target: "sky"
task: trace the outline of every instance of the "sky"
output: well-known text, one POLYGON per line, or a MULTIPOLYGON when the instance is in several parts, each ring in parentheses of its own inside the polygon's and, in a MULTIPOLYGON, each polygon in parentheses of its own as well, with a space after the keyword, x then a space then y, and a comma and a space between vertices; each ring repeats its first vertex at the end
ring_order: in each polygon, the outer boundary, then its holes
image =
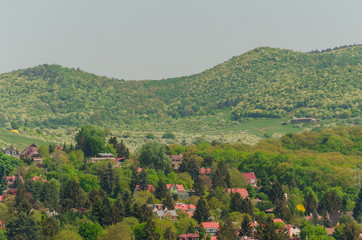
POLYGON ((362 43, 362 0, 217 0, 105 0, 101 1, 97 0, 3 0, 0 5, 0 73, 36 66, 40 64, 59 64, 66 67, 78 68, 98 75, 128 80, 158 79, 190 75, 201 72, 227 60, 257 47, 266 46, 305 52, 317 49, 332 48, 336 46, 362 43))

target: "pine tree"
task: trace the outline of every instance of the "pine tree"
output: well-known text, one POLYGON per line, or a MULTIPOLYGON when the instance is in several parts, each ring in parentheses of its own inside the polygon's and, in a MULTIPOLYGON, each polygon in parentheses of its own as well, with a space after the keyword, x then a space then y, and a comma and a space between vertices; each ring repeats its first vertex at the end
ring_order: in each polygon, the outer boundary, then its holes
POLYGON ((1 178, 0 187, 0 194, 4 193, 2 192, 6 190, 7 190, 8 186, 8 182, 6 176, 6 174, 3 174, 3 177, 1 178))
POLYGON ((36 221, 34 218, 23 213, 21 213, 16 217, 12 218, 8 223, 6 227, 7 237, 7 239, 11 240, 13 239, 34 240, 40 240, 42 239, 41 230, 36 221))
POLYGON ((284 197, 284 192, 282 188, 282 185, 278 182, 280 181, 275 180, 271 187, 269 195, 269 199, 274 203, 276 203, 276 200, 281 198, 284 197))
POLYGON ((275 212, 276 216, 282 219, 288 223, 291 217, 291 213, 286 200, 287 199, 283 198, 281 200, 277 199, 276 202, 275 212))
POLYGON ((355 206, 353 210, 353 217, 357 220, 359 220, 360 215, 361 217, 362 209, 362 187, 359 192, 358 199, 356 201, 355 206))
POLYGON ((105 172, 101 177, 101 186, 104 191, 108 194, 111 194, 113 190, 114 186, 114 171, 111 162, 109 162, 108 165, 108 167, 105 172))
POLYGON ((144 229, 145 237, 146 237, 145 240, 157 240, 161 239, 161 235, 160 234, 158 230, 157 232, 157 227, 155 223, 152 219, 148 220, 147 221, 144 229))
POLYGON ((147 173, 145 169, 144 169, 139 173, 138 178, 138 185, 141 187, 139 187, 141 191, 144 191, 148 189, 148 184, 147 173))
POLYGON ((230 218, 229 218, 225 220, 220 226, 218 233, 217 232, 218 239, 229 240, 236 240, 237 238, 236 233, 235 235, 236 230, 233 226, 233 224, 230 218))
POLYGON ((16 174, 15 176, 15 180, 13 186, 14 189, 17 189, 18 188, 21 183, 22 185, 22 182, 19 174, 16 174))
POLYGON ((195 227, 192 222, 191 220, 187 230, 187 233, 195 233, 195 227))
POLYGON ((257 220, 258 224, 255 234, 257 239, 270 240, 285 240, 289 238, 288 234, 287 233, 287 229, 283 227, 279 228, 275 225, 273 221, 273 217, 270 215, 266 217, 262 215, 260 215, 257 220))
POLYGON ((121 222, 125 216, 125 211, 124 204, 121 198, 122 197, 117 197, 116 201, 114 202, 113 221, 114 223, 121 222))
POLYGON ((196 209, 194 213, 193 218, 200 223, 201 222, 206 222, 209 220, 210 216, 210 214, 207 203, 204 198, 200 198, 197 203, 196 209))
POLYGON ((315 214, 317 211, 317 201, 312 192, 308 192, 310 193, 307 195, 305 200, 306 212, 307 215, 311 214, 315 214))
POLYGON ((53 179, 48 182, 44 182, 41 195, 40 198, 43 203, 44 201, 45 206, 49 208, 51 210, 55 210, 59 207, 60 195, 59 185, 57 181, 58 180, 53 179))
POLYGON ((163 178, 159 178, 158 184, 155 190, 155 197, 159 199, 163 199, 166 196, 167 192, 167 188, 166 183, 161 179, 163 178))
POLYGON ((147 206, 147 204, 143 204, 139 209, 138 211, 139 213, 139 218, 140 222, 145 222, 149 221, 153 219, 153 213, 150 207, 147 206))
POLYGON ((200 224, 198 228, 199 238, 201 239, 205 239, 206 231, 202 224, 200 224))
POLYGON ((63 200, 62 204, 65 205, 64 203, 67 202, 66 206, 67 205, 70 206, 72 208, 80 209, 81 205, 82 206, 84 199, 83 195, 83 191, 80 187, 79 183, 74 180, 69 180, 66 184, 63 191, 63 200))
POLYGON ((166 229, 163 235, 163 239, 166 240, 174 240, 176 238, 176 234, 172 231, 171 227, 170 227, 166 228, 166 229))
POLYGON ((212 177, 212 185, 213 189, 217 189, 215 188, 220 187, 225 188, 230 187, 230 176, 228 172, 227 168, 224 162, 219 162, 218 166, 215 172, 212 177))
POLYGON ((199 176, 196 176, 194 182, 194 187, 195 195, 201 197, 205 196, 204 195, 204 187, 199 176))
POLYGON ((230 211, 233 212, 242 212, 242 208, 243 208, 242 204, 243 204, 241 196, 239 193, 231 193, 230 196, 231 197, 230 204, 230 211))
POLYGON ((165 198, 162 203, 164 203, 162 204, 170 210, 173 210, 174 208, 174 202, 172 196, 171 198, 171 194, 167 193, 165 198))
POLYGON ((26 194, 27 192, 24 184, 20 183, 17 189, 16 195, 15 198, 15 207, 18 207, 20 204, 21 203, 25 200, 26 200, 26 194))
POLYGON ((244 198, 242 201, 242 213, 245 213, 251 215, 249 216, 254 216, 254 208, 250 198, 244 198))
POLYGON ((251 226, 252 222, 252 219, 250 215, 249 214, 245 214, 241 223, 241 225, 239 231, 239 236, 240 238, 246 236, 251 236, 252 230, 251 226))

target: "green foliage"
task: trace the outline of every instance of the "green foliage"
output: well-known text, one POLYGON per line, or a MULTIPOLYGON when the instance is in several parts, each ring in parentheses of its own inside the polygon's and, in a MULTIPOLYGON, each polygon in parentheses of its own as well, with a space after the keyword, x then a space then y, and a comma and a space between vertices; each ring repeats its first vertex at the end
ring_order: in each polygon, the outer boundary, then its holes
POLYGON ((103 230, 103 229, 100 225, 96 223, 95 224, 88 222, 86 222, 79 226, 78 233, 86 240, 97 240, 98 238, 101 234, 103 230))
POLYGON ((198 201, 196 207, 196 209, 194 213, 193 218, 200 223, 202 222, 206 222, 209 220, 210 216, 209 208, 208 207, 207 203, 203 197, 201 197, 198 201))
POLYGON ((77 149, 79 149, 83 151, 85 156, 88 157, 94 156, 99 153, 101 153, 105 151, 105 135, 102 129, 98 128, 94 126, 86 125, 87 126, 83 126, 76 136, 75 141, 76 139, 77 145, 77 149))
POLYGON ((228 111, 234 120, 244 121, 250 118, 279 118, 293 112, 297 117, 344 118, 361 116, 360 99, 361 74, 359 70, 361 63, 361 46, 352 46, 323 53, 304 53, 265 47, 252 50, 240 56, 234 57, 227 61, 201 73, 189 76, 156 81, 119 81, 55 65, 43 65, 0 75, 0 84, 4 87, 0 98, 3 108, 4 117, 0 117, 0 123, 15 121, 27 127, 41 124, 50 127, 65 125, 72 126, 80 126, 87 123, 98 125, 140 123, 151 120, 163 120, 173 118, 199 116, 216 113, 218 111, 228 111), (24 114, 23 109, 28 109, 24 114))
POLYGON ((10 240, 24 239, 25 240, 38 240, 42 239, 41 230, 35 219, 23 213, 21 213, 17 216, 16 216, 10 220, 6 227, 7 231, 7 239, 10 240))
POLYGON ((175 139, 176 137, 172 132, 168 131, 164 133, 162 137, 162 138, 171 139, 175 139))
POLYGON ((170 157, 166 154, 164 145, 161 144, 155 141, 150 141, 146 143, 145 143, 140 150, 140 154, 139 159, 140 162, 142 167, 152 167, 158 170, 158 169, 166 171, 170 171, 171 167, 171 161, 170 157))
POLYGON ((6 155, 1 151, 0 152, 0 173, 2 174, 6 174, 6 175, 10 172, 17 166, 23 165, 21 160, 17 158, 12 156, 6 155))

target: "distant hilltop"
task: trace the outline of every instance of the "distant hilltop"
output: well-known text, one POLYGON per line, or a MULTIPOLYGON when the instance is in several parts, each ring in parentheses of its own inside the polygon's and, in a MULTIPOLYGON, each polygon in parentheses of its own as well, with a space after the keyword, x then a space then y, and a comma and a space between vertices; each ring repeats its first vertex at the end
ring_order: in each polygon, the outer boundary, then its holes
POLYGON ((56 65, 43 65, 7 73, 0 75, 0 126, 8 126, 12 120, 23 126, 43 126, 47 127, 70 126, 80 126, 87 123, 103 126, 111 125, 116 126, 127 124, 140 123, 144 121, 164 121, 168 119, 196 117, 205 115, 226 114, 230 120, 237 121, 261 118, 279 118, 292 115, 296 118, 339 119, 357 118, 361 117, 362 80, 361 62, 362 56, 362 45, 357 45, 310 53, 304 53, 281 49, 265 47, 257 48, 218 65, 201 73, 194 75, 155 81, 122 81, 99 76, 76 69, 66 68, 56 65))

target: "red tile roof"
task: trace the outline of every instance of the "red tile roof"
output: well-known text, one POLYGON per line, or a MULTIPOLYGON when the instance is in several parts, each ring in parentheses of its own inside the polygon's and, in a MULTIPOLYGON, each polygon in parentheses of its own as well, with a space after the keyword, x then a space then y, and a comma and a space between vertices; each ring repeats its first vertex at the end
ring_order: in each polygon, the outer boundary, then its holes
POLYGON ((0 195, 0 201, 3 201, 5 199, 5 195, 0 195))
POLYGON ((41 178, 41 179, 43 182, 47 182, 47 180, 39 176, 36 176, 31 179, 34 181, 36 181, 41 178))
POLYGON ((231 188, 227 189, 227 192, 230 193, 238 193, 244 198, 248 197, 249 195, 246 189, 242 188, 238 188, 230 189, 231 188))
POLYGON ((275 219, 273 219, 273 221, 274 223, 279 222, 283 223, 284 224, 285 224, 283 220, 279 218, 275 219))
POLYGON ((192 211, 196 209, 196 206, 192 204, 177 203, 176 202, 174 207, 176 211, 178 209, 185 211, 192 211))
POLYGON ((244 176, 247 182, 248 181, 250 180, 248 179, 253 179, 256 183, 257 181, 257 179, 254 172, 249 172, 251 173, 242 173, 244 176))
POLYGON ((177 237, 178 238, 188 238, 192 237, 196 238, 194 237, 199 237, 199 233, 190 233, 186 234, 182 234, 177 237))
POLYGON ((202 223, 198 225, 198 227, 202 224, 202 225, 205 229, 210 228, 214 228, 219 229, 219 223, 217 222, 200 222, 202 223))
MULTIPOLYGON (((14 183, 16 179, 16 176, 7 176, 6 178, 8 182, 9 185, 15 184, 14 183), (12 181, 9 181, 10 180, 12 181)), ((22 176, 19 176, 22 183, 24 184, 24 181, 22 176)))
POLYGON ((176 186, 178 192, 181 191, 185 191, 185 190, 182 184, 166 184, 167 189, 169 190, 174 186, 176 186))
POLYGON ((204 175, 207 174, 211 174, 211 168, 201 168, 200 170, 200 174, 204 175))
MULTIPOLYGON (((148 185, 148 187, 147 191, 150 192, 155 192, 155 187, 154 189, 153 185, 148 185)), ((136 185, 137 189, 140 190, 140 185, 136 185)))

